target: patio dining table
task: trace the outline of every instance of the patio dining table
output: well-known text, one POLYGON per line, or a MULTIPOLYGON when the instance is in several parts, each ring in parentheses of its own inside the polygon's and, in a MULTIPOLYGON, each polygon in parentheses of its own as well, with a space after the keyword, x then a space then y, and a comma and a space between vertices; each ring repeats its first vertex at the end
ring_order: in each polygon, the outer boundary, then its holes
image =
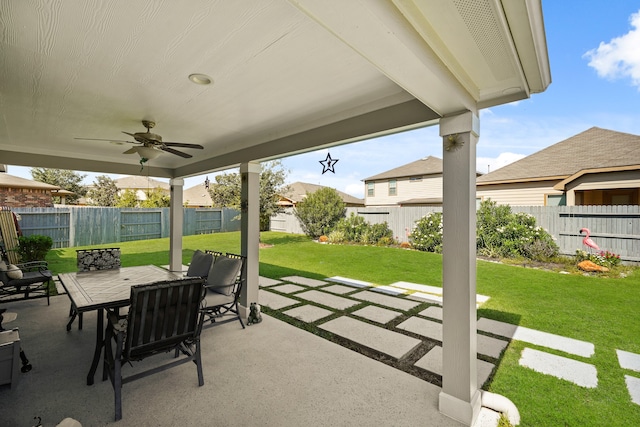
POLYGON ((97 310, 97 325, 95 350, 90 370, 87 376, 87 385, 92 385, 104 343, 104 309, 117 309, 127 307, 130 302, 130 294, 132 286, 150 283, 165 280, 174 280, 182 276, 153 265, 126 267, 115 269, 68 273, 59 274, 59 280, 66 291, 75 310, 79 313, 97 310))

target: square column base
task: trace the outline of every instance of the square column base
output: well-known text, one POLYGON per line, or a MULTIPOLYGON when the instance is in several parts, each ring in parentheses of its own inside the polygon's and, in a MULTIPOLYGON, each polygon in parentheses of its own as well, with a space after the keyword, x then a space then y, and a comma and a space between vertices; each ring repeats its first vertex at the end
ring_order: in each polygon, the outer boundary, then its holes
POLYGON ((439 395, 439 411, 443 414, 468 426, 472 426, 475 422, 480 412, 481 406, 481 395, 480 390, 476 390, 470 402, 464 401, 456 397, 441 391, 439 395))

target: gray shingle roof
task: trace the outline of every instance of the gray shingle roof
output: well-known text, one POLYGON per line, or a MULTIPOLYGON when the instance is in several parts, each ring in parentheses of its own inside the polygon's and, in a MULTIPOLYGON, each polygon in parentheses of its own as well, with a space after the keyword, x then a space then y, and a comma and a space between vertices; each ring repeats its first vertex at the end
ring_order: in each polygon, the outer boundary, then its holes
POLYGON ((209 193, 207 189, 201 184, 199 184, 184 190, 183 195, 183 201, 189 205, 196 206, 203 206, 210 207, 213 203, 209 193))
POLYGON ((370 181, 387 179, 404 177, 417 176, 436 174, 441 174, 443 171, 443 166, 442 159, 432 156, 427 157, 418 160, 381 173, 364 179, 365 182, 370 181))
POLYGON ((640 136, 593 127, 585 131, 555 144, 508 165, 477 178, 477 184, 486 184, 495 182, 540 180, 546 178, 565 178, 585 169, 593 169, 625 166, 640 165, 640 136))
MULTIPOLYGON (((283 194, 282 196, 291 200, 296 203, 297 203, 303 200, 307 193, 311 194, 325 186, 301 182, 295 182, 288 185, 288 191, 283 194)), ((364 200, 355 197, 343 192, 336 190, 345 203, 356 205, 364 205, 364 200)))
POLYGON ((126 177, 119 178, 114 181, 118 189, 144 189, 151 188, 151 189, 159 187, 165 190, 169 190, 171 186, 167 183, 143 176, 124 176, 126 177))
POLYGON ((61 188, 58 186, 44 183, 23 178, 7 174, 8 173, 0 173, 0 187, 23 188, 41 189, 48 190, 58 190, 61 188))

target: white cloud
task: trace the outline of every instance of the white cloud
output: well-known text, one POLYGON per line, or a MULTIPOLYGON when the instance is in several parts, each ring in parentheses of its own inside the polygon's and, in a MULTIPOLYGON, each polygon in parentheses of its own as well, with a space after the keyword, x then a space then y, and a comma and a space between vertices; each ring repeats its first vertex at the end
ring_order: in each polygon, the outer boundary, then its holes
POLYGON ((526 155, 507 152, 499 154, 496 158, 486 157, 478 157, 476 160, 476 169, 481 172, 486 173, 495 170, 526 157, 526 155))
POLYGON ((640 89, 640 11, 631 15, 630 19, 630 23, 633 28, 629 32, 622 36, 611 39, 609 43, 601 42, 598 48, 590 50, 583 55, 591 60, 588 65, 596 70, 599 76, 604 78, 615 79, 627 77, 631 78, 632 84, 640 89))

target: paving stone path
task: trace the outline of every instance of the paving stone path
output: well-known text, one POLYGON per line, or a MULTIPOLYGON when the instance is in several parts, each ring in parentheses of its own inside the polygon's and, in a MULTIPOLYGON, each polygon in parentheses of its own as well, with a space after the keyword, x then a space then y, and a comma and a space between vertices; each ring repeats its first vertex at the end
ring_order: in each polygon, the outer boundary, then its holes
MULTIPOLYGON (((442 378, 442 288, 407 282, 399 282, 383 286, 339 276, 334 276, 321 280, 289 275, 276 280, 260 276, 259 302, 263 305, 300 321, 313 324, 323 330, 400 362, 412 361, 412 366, 442 378)), ((587 361, 595 354, 594 344, 485 318, 478 321, 477 362, 478 385, 483 385, 491 376, 503 352, 512 339, 535 345, 538 349, 525 347, 518 363, 525 368, 588 388, 598 387, 597 367, 587 361), (540 347, 555 350, 555 355, 539 349, 540 347), (565 353, 566 357, 556 353, 565 353)), ((640 405, 640 355, 621 350, 616 350, 620 366, 625 372, 625 382, 632 402, 640 405)), ((477 295, 476 302, 479 307, 489 300, 489 296, 477 295)))

